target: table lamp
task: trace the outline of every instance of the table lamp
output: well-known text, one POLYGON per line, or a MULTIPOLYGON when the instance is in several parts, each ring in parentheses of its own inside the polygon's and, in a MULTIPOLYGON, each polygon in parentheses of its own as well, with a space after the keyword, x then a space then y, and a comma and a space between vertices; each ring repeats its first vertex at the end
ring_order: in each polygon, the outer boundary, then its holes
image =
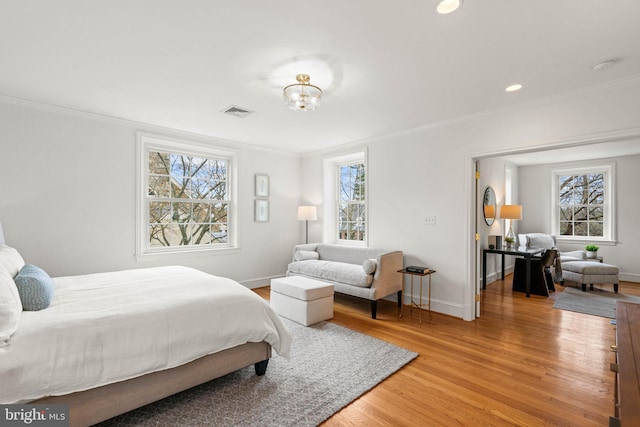
MULTIPOLYGON (((511 242, 515 242, 515 236, 512 225, 514 220, 521 220, 522 216, 522 205, 503 205, 500 210, 500 219, 510 220, 509 226, 509 230, 506 236, 505 240, 511 238, 511 242)), ((507 246, 510 246, 509 242, 507 246)))

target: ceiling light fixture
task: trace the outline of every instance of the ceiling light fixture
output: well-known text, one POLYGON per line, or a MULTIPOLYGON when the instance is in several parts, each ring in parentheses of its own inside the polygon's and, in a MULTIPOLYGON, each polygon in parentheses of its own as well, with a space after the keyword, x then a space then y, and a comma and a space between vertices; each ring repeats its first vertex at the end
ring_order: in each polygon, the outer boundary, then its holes
POLYGON ((608 69, 613 67, 616 63, 617 62, 615 59, 611 59, 594 64, 591 66, 592 70, 597 71, 604 71, 608 69))
POLYGON ((453 12, 459 8, 462 2, 462 0, 441 0, 438 4, 436 9, 439 14, 448 14, 453 12))
POLYGON ((310 76, 306 74, 299 74, 295 77, 298 83, 289 85, 284 88, 283 93, 285 104, 291 109, 297 111, 312 111, 319 107, 322 90, 318 87, 310 84, 310 76))
POLYGON ((523 86, 520 84, 515 84, 508 86, 505 90, 505 91, 510 92, 512 92, 520 90, 523 86))

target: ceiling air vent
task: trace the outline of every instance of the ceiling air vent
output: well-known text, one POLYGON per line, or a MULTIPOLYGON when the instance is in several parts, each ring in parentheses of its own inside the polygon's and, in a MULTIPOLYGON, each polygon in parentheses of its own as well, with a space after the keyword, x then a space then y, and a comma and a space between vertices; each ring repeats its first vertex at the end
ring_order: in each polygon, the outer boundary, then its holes
POLYGON ((250 115, 255 113, 255 111, 253 111, 236 106, 233 106, 233 105, 221 111, 225 114, 240 118, 244 118, 250 115))

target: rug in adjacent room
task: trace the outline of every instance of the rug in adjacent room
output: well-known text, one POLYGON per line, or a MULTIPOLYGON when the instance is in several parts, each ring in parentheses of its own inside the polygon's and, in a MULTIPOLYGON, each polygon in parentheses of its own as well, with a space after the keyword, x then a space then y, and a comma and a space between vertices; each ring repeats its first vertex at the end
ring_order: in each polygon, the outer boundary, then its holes
POLYGON ((612 291, 599 289, 598 288, 584 292, 579 289, 571 287, 567 287, 562 293, 556 301, 553 306, 555 308, 615 319, 615 313, 616 301, 622 301, 636 303, 640 303, 640 297, 628 296, 621 294, 617 294, 612 291))
POLYGON ((104 422, 100 426, 265 426, 316 426, 344 407, 415 358, 419 354, 400 347, 325 321, 308 328, 283 318, 293 337, 290 361, 274 354, 269 363, 266 376, 256 377, 253 366, 246 368, 104 422))

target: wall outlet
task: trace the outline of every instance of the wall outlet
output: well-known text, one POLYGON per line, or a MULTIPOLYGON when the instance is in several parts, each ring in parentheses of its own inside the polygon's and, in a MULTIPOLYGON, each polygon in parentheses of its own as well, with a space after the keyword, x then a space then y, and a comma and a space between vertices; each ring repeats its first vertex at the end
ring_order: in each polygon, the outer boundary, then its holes
POLYGON ((425 225, 436 225, 436 216, 426 216, 425 219, 425 225))

